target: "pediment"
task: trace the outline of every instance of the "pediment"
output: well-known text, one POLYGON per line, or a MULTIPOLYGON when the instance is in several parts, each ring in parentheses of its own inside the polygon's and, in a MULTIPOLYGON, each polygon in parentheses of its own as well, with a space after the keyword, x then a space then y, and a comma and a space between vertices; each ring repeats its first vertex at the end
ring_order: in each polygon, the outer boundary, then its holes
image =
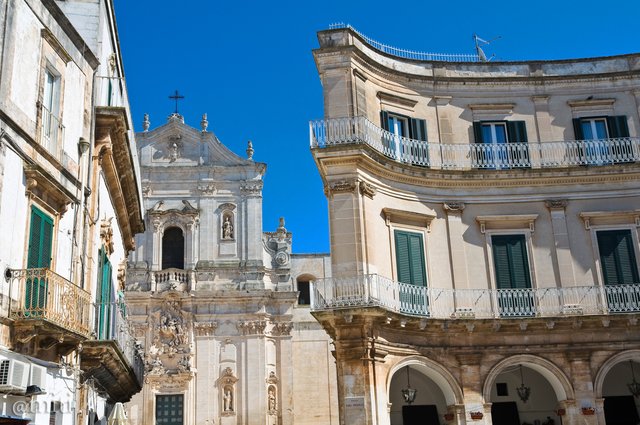
POLYGON ((136 134, 142 166, 160 167, 177 166, 197 166, 201 165, 224 166, 250 165, 255 163, 251 160, 241 158, 221 143, 214 133, 207 131, 201 131, 186 124, 180 119, 172 116, 167 123, 152 130, 136 134))

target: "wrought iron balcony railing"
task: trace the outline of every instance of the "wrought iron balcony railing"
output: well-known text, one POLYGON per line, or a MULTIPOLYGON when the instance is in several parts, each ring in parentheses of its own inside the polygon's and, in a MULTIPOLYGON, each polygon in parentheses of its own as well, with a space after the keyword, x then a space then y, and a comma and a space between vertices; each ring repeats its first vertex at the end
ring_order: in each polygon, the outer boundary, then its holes
POLYGON ((11 282, 11 292, 19 294, 17 299, 12 299, 9 309, 11 318, 18 320, 42 320, 85 337, 91 332, 89 323, 91 304, 90 294, 61 276, 46 268, 34 268, 32 269, 11 270, 10 276, 11 282))
POLYGON ((97 341, 114 341, 136 376, 141 383, 144 372, 144 365, 136 346, 136 341, 133 330, 130 323, 127 318, 126 305, 122 302, 110 302, 106 303, 98 303, 94 304, 95 317, 94 322, 94 331, 97 341))
POLYGON ((632 137, 611 139, 541 142, 490 144, 473 143, 445 144, 415 140, 396 135, 379 127, 364 117, 349 117, 310 122, 310 148, 326 148, 331 146, 363 144, 396 161, 407 164, 437 169, 456 170, 483 169, 552 168, 589 165, 607 165, 640 161, 640 138, 632 137))
POLYGON ((586 315, 640 312, 640 283, 628 285, 619 285, 514 289, 443 289, 418 286, 397 282, 375 274, 343 278, 327 278, 314 281, 311 293, 311 306, 314 311, 376 306, 406 315, 444 319, 451 318, 548 317, 579 314, 586 315))

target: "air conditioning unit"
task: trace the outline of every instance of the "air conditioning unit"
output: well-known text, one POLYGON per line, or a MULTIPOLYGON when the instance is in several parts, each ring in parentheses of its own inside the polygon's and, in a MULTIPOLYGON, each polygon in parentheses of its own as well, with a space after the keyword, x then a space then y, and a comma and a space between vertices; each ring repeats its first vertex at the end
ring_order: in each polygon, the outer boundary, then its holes
POLYGON ((47 370, 45 367, 38 365, 32 364, 31 366, 30 377, 28 383, 29 386, 36 386, 42 389, 46 388, 46 384, 47 370))
POLYGON ((9 359, 0 359, 0 392, 13 393, 25 393, 30 371, 29 364, 17 360, 9 359))

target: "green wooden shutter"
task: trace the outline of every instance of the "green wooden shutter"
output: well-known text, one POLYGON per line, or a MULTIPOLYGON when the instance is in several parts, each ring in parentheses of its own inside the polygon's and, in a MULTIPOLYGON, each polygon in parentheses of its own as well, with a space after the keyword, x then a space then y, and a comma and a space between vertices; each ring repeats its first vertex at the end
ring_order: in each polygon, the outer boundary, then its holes
POLYGON ((492 248, 496 278, 496 285, 498 289, 514 289, 531 288, 530 272, 528 262, 525 239, 525 235, 494 235, 492 238, 492 248))
POLYGON ((609 138, 620 138, 629 137, 629 131, 626 116, 607 116, 607 125, 609 133, 609 138))
POLYGON ((426 286, 426 270, 424 256, 424 247, 422 234, 395 230, 394 235, 395 235, 397 278, 399 282, 422 286, 426 286))
POLYGON ((389 115, 387 111, 382 110, 380 113, 381 119, 381 127, 385 130, 389 131, 389 115))
MULTIPOLYGON (((49 268, 51 264, 51 260, 53 233, 53 220, 38 208, 33 205, 31 211, 27 264, 27 269, 38 268, 49 268)), ((34 315, 40 314, 41 310, 46 306, 48 286, 46 278, 42 277, 28 279, 25 288, 25 308, 32 311, 28 313, 34 315)))
POLYGON ((473 129, 474 133, 475 143, 484 143, 482 129, 482 122, 473 122, 473 129))
POLYGON ((572 120, 573 124, 575 140, 583 140, 584 138, 584 134, 582 128, 582 120, 578 118, 576 118, 572 120))
POLYGON ((28 251, 27 268, 48 268, 51 264, 52 243, 53 235, 53 220, 36 207, 32 206, 30 226, 30 231, 28 251))
POLYGON ((525 121, 507 121, 508 142, 513 143, 524 143, 528 142, 527 134, 526 129, 526 125, 525 121))
POLYGON ((631 284, 640 282, 638 274, 637 263, 630 230, 610 230, 608 231, 598 231, 597 234, 598 245, 600 253, 601 264, 604 282, 605 285, 626 284, 631 284))
POLYGON ((112 268, 105 250, 101 248, 99 251, 99 264, 98 289, 97 330, 98 339, 110 339, 112 306, 111 302, 112 292, 112 268))

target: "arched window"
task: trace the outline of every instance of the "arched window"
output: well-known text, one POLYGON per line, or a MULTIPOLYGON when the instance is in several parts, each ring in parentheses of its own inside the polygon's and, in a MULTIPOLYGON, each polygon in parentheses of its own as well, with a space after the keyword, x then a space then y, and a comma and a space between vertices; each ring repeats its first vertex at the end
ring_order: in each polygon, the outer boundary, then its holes
POLYGON ((162 244, 162 269, 175 268, 180 269, 184 269, 184 236, 182 230, 176 227, 171 227, 166 229, 163 235, 162 244))

